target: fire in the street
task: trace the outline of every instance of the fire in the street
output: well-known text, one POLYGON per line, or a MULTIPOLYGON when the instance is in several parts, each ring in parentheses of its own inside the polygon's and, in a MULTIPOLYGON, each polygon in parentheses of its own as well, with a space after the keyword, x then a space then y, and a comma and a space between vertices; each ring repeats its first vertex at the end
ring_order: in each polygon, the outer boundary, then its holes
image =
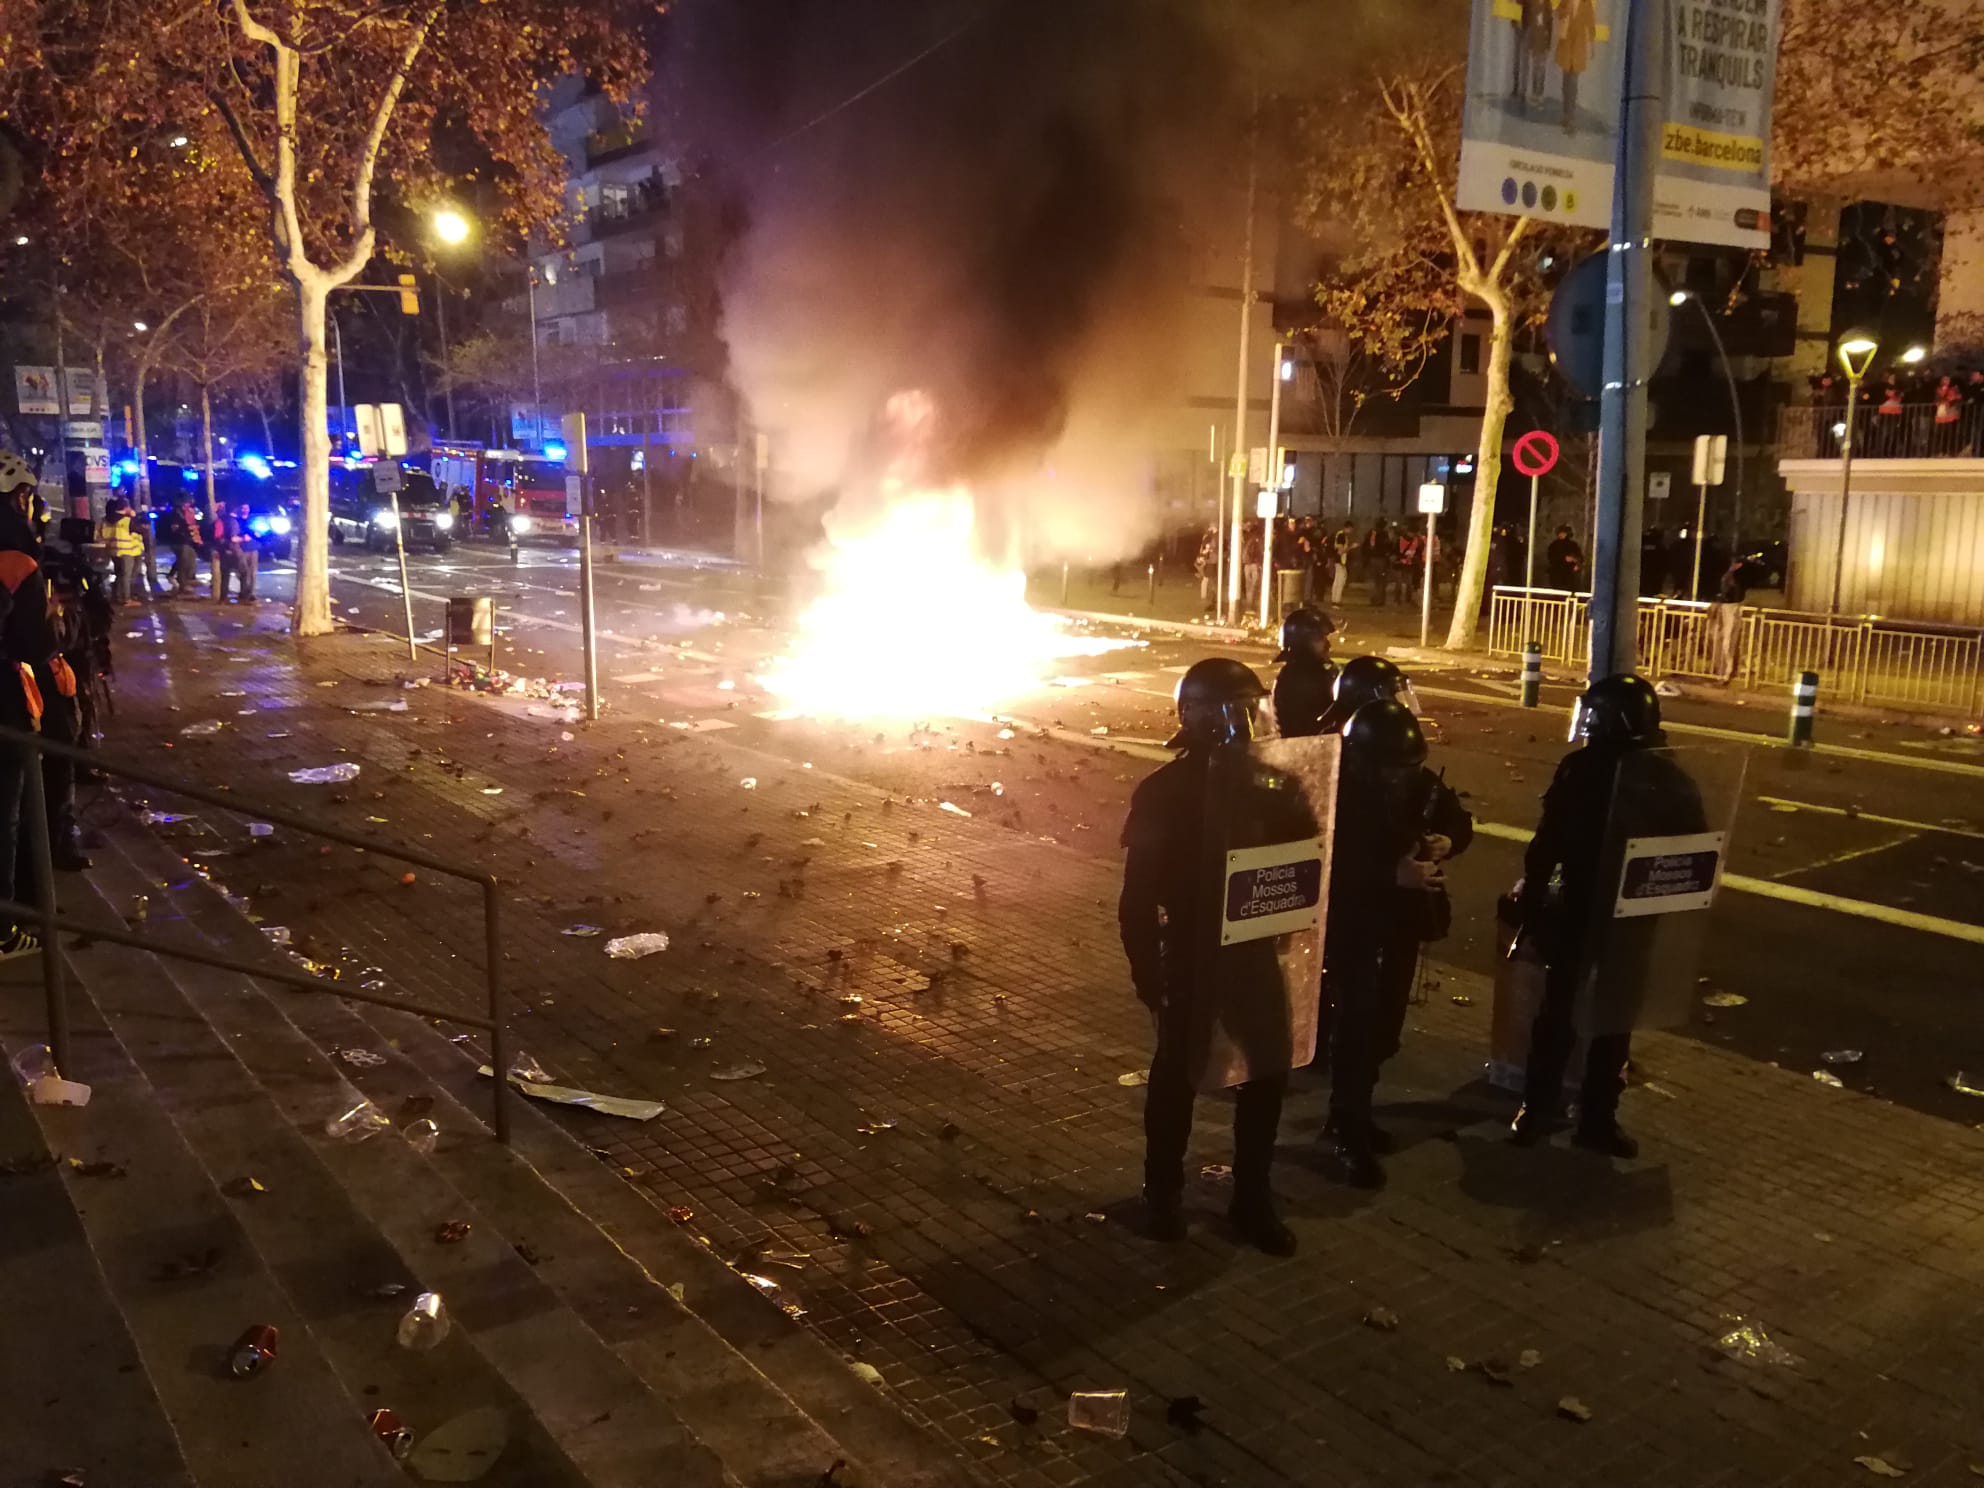
POLYGON ((825 554, 825 590, 798 619, 793 646, 760 677, 765 687, 797 712, 853 718, 913 718, 986 715, 1040 687, 1067 658, 1094 655, 1140 643, 1073 633, 1062 619, 1028 606, 1023 571, 987 560, 976 548, 973 497, 966 487, 893 491, 876 517, 861 529, 834 533, 825 554))

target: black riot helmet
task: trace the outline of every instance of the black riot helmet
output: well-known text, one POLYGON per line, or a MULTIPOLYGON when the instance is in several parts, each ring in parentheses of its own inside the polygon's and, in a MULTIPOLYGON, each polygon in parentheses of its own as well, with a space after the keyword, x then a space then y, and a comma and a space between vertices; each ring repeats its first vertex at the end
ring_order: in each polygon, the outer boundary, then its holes
POLYGON ((1592 683, 1577 701, 1571 735, 1594 744, 1602 742, 1657 745, 1664 742, 1658 696, 1652 684, 1634 673, 1619 673, 1592 683))
POLYGON ((1346 764, 1355 769, 1372 771, 1417 770, 1427 759, 1427 744, 1416 717, 1401 701, 1382 697, 1361 705, 1342 728, 1346 764))
POLYGON ((1326 612, 1317 606, 1301 605, 1289 611, 1283 618, 1280 636, 1281 651, 1274 659, 1277 663, 1286 663, 1296 656, 1316 654, 1317 642, 1324 641, 1335 632, 1335 623, 1326 612))
POLYGON ((1352 658, 1344 664, 1335 682, 1334 701, 1324 721, 1327 728, 1339 731, 1367 703, 1379 700, 1398 700, 1415 712, 1417 702, 1405 673, 1389 659, 1374 654, 1352 658))
POLYGON ((1208 748, 1222 744, 1250 741, 1256 734, 1256 710, 1267 692, 1252 669, 1231 657, 1209 657, 1193 664, 1178 681, 1175 698, 1181 728, 1169 742, 1169 748, 1208 748))

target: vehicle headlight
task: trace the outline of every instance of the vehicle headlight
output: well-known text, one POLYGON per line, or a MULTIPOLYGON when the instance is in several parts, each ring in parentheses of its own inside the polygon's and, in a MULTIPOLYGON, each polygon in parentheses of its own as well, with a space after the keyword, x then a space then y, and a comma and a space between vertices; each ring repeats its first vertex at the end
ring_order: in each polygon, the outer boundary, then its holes
POLYGON ((395 513, 389 509, 380 509, 373 512, 371 518, 372 525, 388 529, 394 528, 397 524, 397 518, 395 513))
POLYGON ((268 519, 257 517, 250 521, 250 532, 257 537, 267 535, 270 530, 270 524, 268 519))
POLYGON ((269 519, 269 530, 279 536, 287 536, 291 531, 291 521, 286 515, 278 514, 269 519))
POLYGON ((532 520, 526 515, 513 515, 510 520, 511 531, 519 535, 528 534, 532 529, 532 520))
POLYGON ((454 515, 444 511, 435 513, 433 517, 433 523, 437 530, 444 531, 450 530, 454 522, 454 515))

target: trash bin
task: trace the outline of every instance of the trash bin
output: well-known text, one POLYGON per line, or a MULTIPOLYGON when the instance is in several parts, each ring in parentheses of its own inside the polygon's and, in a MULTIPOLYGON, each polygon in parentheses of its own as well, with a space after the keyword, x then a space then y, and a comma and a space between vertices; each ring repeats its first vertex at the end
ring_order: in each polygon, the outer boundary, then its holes
MULTIPOLYGON (((1545 965, 1533 939, 1525 938, 1514 956, 1497 958, 1494 980, 1489 1059, 1487 1069, 1489 1084, 1519 1094, 1523 1089, 1532 1025, 1544 991, 1545 965)), ((1505 949, 1514 938, 1518 928, 1511 899, 1505 894, 1497 902, 1496 945, 1505 949)), ((1565 1065, 1564 1089, 1569 1094, 1580 1086, 1583 1069, 1584 1041, 1580 1031, 1565 1065)))
POLYGON ((1303 602, 1305 571, 1300 569, 1279 569, 1276 574, 1276 596, 1277 614, 1283 615, 1303 602))
POLYGON ((486 647, 491 643, 493 633, 492 602, 488 597, 454 596, 447 600, 447 628, 449 645, 455 647, 486 647))

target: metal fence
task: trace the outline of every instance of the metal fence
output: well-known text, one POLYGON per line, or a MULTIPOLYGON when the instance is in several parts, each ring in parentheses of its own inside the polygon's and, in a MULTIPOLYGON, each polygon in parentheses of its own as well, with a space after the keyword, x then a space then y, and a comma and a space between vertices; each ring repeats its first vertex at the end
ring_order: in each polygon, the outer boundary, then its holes
POLYGON ((488 873, 334 828, 276 807, 209 790, 105 755, 0 727, 0 749, 20 750, 25 776, 22 828, 35 881, 36 903, 24 904, 0 898, 0 915, 38 926, 49 1045, 58 1072, 68 1072, 70 1045, 63 963, 57 937, 60 931, 228 971, 253 979, 460 1024, 483 1032, 488 1037, 490 1065, 499 1075, 492 1083, 492 1128, 499 1142, 510 1141, 505 1023, 503 1013, 500 895, 497 879, 488 873), (483 907, 486 1017, 424 1006, 321 977, 250 962, 101 925, 65 918, 58 911, 41 766, 43 755, 55 755, 170 794, 413 865, 479 887, 483 907))
MULTIPOLYGON (((1909 625, 1854 617, 1834 617, 1746 606, 1740 610, 1731 646, 1719 656, 1713 607, 1700 601, 1642 598, 1638 614, 1637 650, 1643 675, 1722 681, 1745 687, 1788 684, 1799 670, 1819 671, 1828 697, 1984 718, 1984 632, 1909 625)), ((1491 595, 1489 650, 1516 657, 1531 638, 1540 643, 1546 660, 1583 665, 1590 653, 1589 594, 1498 585, 1491 595)))
MULTIPOLYGON (((1984 457, 1984 403, 1971 398, 1943 407, 1932 401, 1904 401, 1899 412, 1881 413, 1879 397, 1863 400, 1855 417, 1854 459, 1963 457, 1984 457)), ((1777 451, 1780 458, 1834 460, 1840 458, 1845 416, 1844 404, 1786 407, 1779 412, 1777 451)))

